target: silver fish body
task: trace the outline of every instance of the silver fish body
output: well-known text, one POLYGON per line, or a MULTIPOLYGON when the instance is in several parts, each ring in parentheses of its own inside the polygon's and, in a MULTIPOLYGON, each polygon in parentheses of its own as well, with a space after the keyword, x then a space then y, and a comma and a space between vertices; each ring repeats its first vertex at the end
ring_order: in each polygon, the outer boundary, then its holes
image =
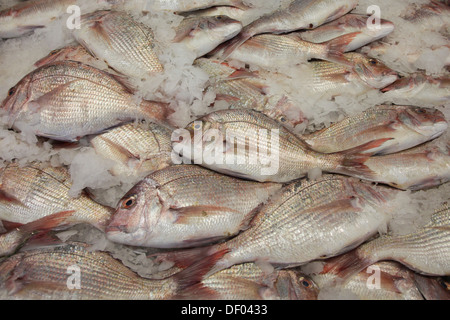
POLYGON ((176 35, 173 41, 185 44, 187 48, 195 53, 197 58, 205 55, 214 49, 220 44, 232 38, 240 32, 242 28, 242 24, 238 21, 223 15, 219 15, 217 16, 213 16, 185 18, 176 29, 176 35))
POLYGON ((25 77, 13 88, 9 91, 9 95, 3 103, 3 109, 8 112, 8 122, 10 127, 17 127, 21 125, 38 135, 58 140, 71 141, 77 140, 83 136, 97 133, 114 126, 140 118, 164 123, 167 113, 167 105, 162 103, 140 100, 136 98, 130 90, 122 84, 121 79, 95 68, 73 61, 60 61, 45 65, 32 72, 25 77))
POLYGON ((380 105, 366 110, 354 116, 349 117, 322 130, 302 137, 314 150, 325 153, 331 153, 356 148, 377 139, 387 139, 382 145, 373 149, 369 149, 362 151, 376 154, 384 154, 393 153, 408 149, 433 139, 441 135, 447 130, 448 126, 444 115, 438 110, 430 108, 423 108, 408 106, 400 106, 380 105))
POLYGON ((115 128, 96 136, 90 140, 90 144, 93 146, 97 153, 108 159, 114 160, 117 164, 111 169, 111 173, 115 175, 138 176, 145 176, 153 172, 164 168, 172 164, 171 157, 172 148, 171 145, 171 130, 154 123, 144 124, 137 124, 131 123, 115 128))
POLYGON ((0 192, 1 196, 0 207, 0 219, 6 221, 24 224, 29 223, 50 215, 60 212, 73 210, 74 213, 67 221, 71 223, 89 223, 101 229, 110 217, 111 209, 98 204, 83 193, 79 198, 71 198, 68 193, 71 186, 70 175, 67 169, 48 167, 41 168, 37 163, 23 167, 16 164, 11 164, 0 170, 0 192))
POLYGON ((279 184, 269 183, 261 184, 228 177, 197 166, 189 165, 176 165, 156 172, 148 176, 129 191, 119 203, 117 209, 107 227, 107 236, 109 240, 121 243, 140 246, 164 248, 185 247, 208 243, 229 237, 248 227, 249 222, 255 214, 254 209, 267 200, 269 196, 281 188, 279 184), (191 185, 194 180, 196 185, 191 185))
POLYGON ((96 11, 96 12, 82 16, 80 29, 76 29, 73 33, 78 42, 83 45, 86 49, 99 59, 107 62, 108 65, 115 70, 125 75, 138 78, 161 72, 163 71, 163 67, 158 57, 158 48, 152 30, 147 26, 137 21, 130 15, 124 12, 110 11, 96 11))

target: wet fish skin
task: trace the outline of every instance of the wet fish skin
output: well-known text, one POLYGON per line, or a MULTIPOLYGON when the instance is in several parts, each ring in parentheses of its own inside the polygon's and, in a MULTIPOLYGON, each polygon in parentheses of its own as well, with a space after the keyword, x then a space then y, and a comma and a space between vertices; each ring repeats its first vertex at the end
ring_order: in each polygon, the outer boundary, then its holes
POLYGON ((240 21, 244 25, 249 24, 244 21, 248 20, 248 10, 242 9, 236 7, 228 6, 215 6, 213 7, 194 11, 183 14, 187 17, 199 17, 212 16, 223 15, 227 16, 232 19, 240 21))
POLYGON ((242 30, 242 25, 239 20, 235 20, 224 15, 216 15, 218 16, 195 17, 189 18, 185 18, 176 29, 176 35, 173 41, 184 43, 188 49, 193 51, 196 55, 197 58, 205 55, 214 49, 220 44, 236 36, 242 30))
POLYGON ((450 145, 446 144, 445 137, 441 137, 445 139, 439 139, 411 149, 393 154, 379 156, 367 159, 364 164, 369 170, 366 174, 354 175, 367 180, 387 184, 393 187, 404 190, 421 190, 426 189, 440 185, 450 180, 450 145))
POLYGON ((450 275, 449 263, 450 250, 448 243, 450 236, 449 228, 450 224, 450 208, 448 203, 443 203, 432 215, 429 222, 424 226, 415 231, 405 235, 384 235, 363 245, 346 255, 332 259, 325 265, 325 270, 333 272, 345 279, 363 269, 367 266, 379 261, 387 260, 396 261, 421 274, 433 276, 446 276, 450 275))
POLYGON ((73 34, 77 41, 81 44, 98 59, 103 60, 113 69, 127 76, 139 78, 162 72, 163 67, 158 57, 158 47, 152 31, 148 26, 135 20, 132 16, 124 12, 112 11, 97 11, 95 12, 81 16, 81 28, 74 30, 73 34))
POLYGON ((194 291, 198 294, 192 296, 198 300, 317 300, 318 289, 314 282, 305 275, 295 269, 291 270, 275 270, 269 274, 265 273, 255 263, 246 263, 230 267, 202 280, 202 282, 187 289, 188 292, 194 291))
POLYGON ((261 184, 228 177, 194 165, 176 165, 156 172, 148 176, 131 189, 121 200, 106 229, 107 238, 112 241, 125 244, 149 247, 166 248, 180 248, 209 243, 229 237, 248 227, 248 223, 255 214, 254 209, 282 187, 278 184, 272 183, 261 184), (197 182, 192 187, 192 181, 197 182))
POLYGON ((421 73, 418 73, 399 79, 387 87, 380 90, 384 93, 384 97, 395 103, 415 103, 413 104, 421 103, 426 104, 441 105, 446 102, 450 101, 450 78, 448 77, 434 78, 421 73))
POLYGON ((131 123, 114 128, 92 138, 90 143, 97 153, 108 159, 115 161, 117 163, 111 170, 112 175, 145 176, 153 172, 164 168, 172 164, 171 155, 172 150, 171 143, 171 139, 172 131, 165 127, 154 123, 140 124, 131 123))
POLYGON ((361 300, 424 300, 415 282, 415 273, 400 264, 392 262, 379 262, 365 269, 351 277, 347 281, 343 282, 337 281, 339 277, 332 272, 327 272, 311 275, 311 277, 317 284, 321 290, 347 290, 354 294, 361 300), (377 275, 378 280, 372 280, 377 275))
POLYGON ((67 299, 88 300, 94 299, 99 300, 109 299, 116 300, 128 299, 151 300, 165 300, 173 298, 177 292, 201 280, 204 274, 216 258, 200 262, 174 276, 160 280, 144 279, 107 253, 100 251, 91 251, 86 245, 79 243, 70 243, 57 246, 43 247, 21 252, 3 261, 0 266, 0 279, 10 298, 30 299, 63 300, 67 299), (71 276, 75 267, 79 268, 81 276, 78 289, 70 289, 68 285, 72 280, 71 276))
POLYGON ((208 274, 208 276, 237 264, 255 261, 261 263, 269 263, 276 267, 289 267, 301 265, 312 261, 342 254, 356 247, 378 232, 379 228, 389 220, 389 201, 394 195, 390 189, 379 189, 351 178, 329 175, 315 181, 299 181, 286 186, 278 195, 273 197, 258 213, 252 221, 250 228, 224 243, 209 247, 159 254, 157 260, 162 261, 173 261, 178 267, 187 266, 201 257, 225 249, 230 250, 217 263, 208 274))
POLYGON ((240 8, 244 9, 249 7, 239 0, 198 0, 194 1, 174 0, 159 0, 152 4, 156 9, 176 12, 178 13, 187 12, 218 6, 228 6, 240 8))
POLYGON ((448 282, 444 277, 433 277, 425 276, 415 273, 414 278, 417 286, 419 290, 426 300, 450 300, 450 286, 448 282))
MULTIPOLYGON (((343 153, 325 154, 314 151, 298 136, 293 133, 279 122, 259 112, 253 110, 238 109, 234 110, 222 110, 211 113, 191 123, 185 128, 190 134, 190 141, 185 140, 181 143, 174 140, 173 146, 184 150, 183 158, 192 160, 206 168, 237 177, 263 182, 268 181, 285 183, 304 177, 310 170, 319 168, 323 171, 353 175, 352 171, 365 171, 359 175, 367 174, 365 168, 359 166, 359 162, 367 160, 367 156, 360 157, 361 149, 356 153, 343 153), (223 152, 216 157, 208 160, 204 155, 209 151, 216 150, 220 151, 223 147, 223 152), (244 148, 249 148, 250 152, 243 153, 244 148), (238 142, 233 141, 231 137, 238 137, 238 142), (195 140, 201 138, 201 145, 195 140), (209 136, 215 136, 214 140, 209 136)), ((366 148, 371 148, 383 143, 385 139, 372 141, 366 148)))
POLYGON ((106 222, 110 217, 112 209, 101 205, 95 202, 84 193, 78 198, 71 198, 68 194, 71 185, 69 172, 64 168, 42 167, 37 163, 22 167, 16 164, 11 164, 0 170, 0 220, 18 223, 22 224, 26 224, 59 212, 75 210, 75 213, 67 219, 66 223, 88 223, 93 225, 100 229, 104 228, 106 222))
POLYGON ((332 20, 336 19, 350 11, 357 5, 358 0, 342 1, 314 0, 293 0, 286 8, 282 8, 266 15, 256 20, 244 27, 240 34, 230 41, 226 46, 226 50, 219 56, 223 59, 227 58, 231 53, 234 50, 247 40, 256 34, 265 33, 284 33, 301 29, 312 29, 332 20))
POLYGON ((90 66, 74 61, 60 61, 49 64, 37 69, 26 76, 14 87, 9 91, 9 95, 4 101, 2 107, 9 114, 8 125, 15 128, 20 124, 37 135, 63 141, 75 141, 86 135, 95 134, 114 126, 140 118, 161 123, 164 123, 169 111, 167 104, 137 99, 130 90, 123 83, 122 79, 90 66))
POLYGON ((380 105, 366 110, 354 116, 348 117, 320 131, 307 135, 301 137, 309 144, 311 148, 319 152, 328 153, 338 152, 355 148, 376 139, 391 138, 380 146, 374 149, 368 149, 363 152, 380 155, 393 153, 408 149, 438 137, 444 133, 448 127, 445 117, 439 110, 431 108, 424 108, 409 106, 380 105))
POLYGON ((394 24, 391 22, 380 18, 380 28, 368 28, 367 22, 370 17, 365 15, 355 14, 346 14, 340 18, 323 25, 315 29, 296 33, 300 37, 304 40, 314 43, 322 43, 346 35, 353 34, 353 37, 344 50, 346 52, 353 51, 364 46, 365 45, 380 39, 391 33, 394 29, 394 24))
POLYGON ((77 4, 77 0, 63 0, 59 1, 47 0, 32 0, 22 3, 20 3, 10 8, 4 10, 0 12, 0 38, 12 38, 19 37, 39 28, 43 28, 52 21, 66 13, 66 10, 68 6, 77 4))

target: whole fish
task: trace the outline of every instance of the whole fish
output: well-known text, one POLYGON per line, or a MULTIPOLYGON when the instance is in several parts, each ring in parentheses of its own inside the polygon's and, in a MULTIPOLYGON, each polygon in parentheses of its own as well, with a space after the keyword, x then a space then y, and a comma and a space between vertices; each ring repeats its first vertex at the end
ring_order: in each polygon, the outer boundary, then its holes
POLYGON ((342 278, 347 278, 351 275, 379 261, 388 260, 396 261, 421 274, 435 276, 446 276, 450 275, 450 248, 448 244, 450 240, 450 207, 448 203, 444 203, 441 207, 436 210, 431 217, 430 221, 423 227, 409 234, 403 235, 383 235, 376 239, 366 243, 344 256, 333 258, 324 266, 324 270, 333 272, 342 278))
POLYGON ((448 77, 435 78, 419 73, 415 73, 415 74, 399 79, 390 85, 380 90, 384 93, 383 97, 388 100, 395 103, 405 103, 441 105, 450 102, 450 78, 448 77))
POLYGON ((63 300, 67 299, 88 300, 100 300, 107 299, 120 300, 124 299, 151 300, 165 300, 173 298, 178 292, 200 281, 218 256, 201 261, 173 276, 165 279, 157 280, 143 278, 114 258, 108 253, 100 251, 92 251, 85 244, 71 243, 57 246, 43 247, 18 253, 3 261, 0 265, 0 278, 4 289, 10 298, 63 300))
POLYGON ((262 33, 283 33, 303 29, 313 29, 323 24, 336 19, 344 15, 356 7, 358 0, 340 0, 336 1, 324 0, 293 0, 287 7, 278 9, 274 12, 265 15, 244 27, 240 33, 228 43, 226 43, 226 50, 219 56, 224 59, 228 57, 234 50, 247 40, 253 36, 262 33))
POLYGON ((374 149, 370 149, 363 151, 375 154, 386 154, 398 152, 418 145, 438 137, 444 133, 447 129, 448 125, 443 114, 438 110, 430 108, 424 108, 408 106, 380 105, 366 110, 363 112, 346 118, 324 129, 302 137, 310 146, 313 150, 324 153, 333 153, 356 148, 377 139, 388 138, 386 142, 380 146, 374 149))
POLYGON ((178 266, 187 266, 201 257, 223 250, 229 250, 212 269, 208 276, 216 272, 244 262, 257 262, 261 264, 271 264, 276 267, 289 267, 301 265, 315 260, 338 255, 348 251, 356 247, 378 232, 389 219, 389 201, 394 196, 391 190, 376 188, 368 184, 355 179, 340 176, 328 175, 314 181, 298 181, 283 188, 279 194, 271 198, 268 203, 261 208, 251 223, 250 228, 224 243, 209 247, 158 254, 158 261, 172 261, 178 266))
POLYGON ((168 108, 166 104, 138 99, 127 87, 122 84, 121 79, 98 69, 73 61, 59 61, 41 67, 24 77, 15 87, 10 89, 8 96, 3 103, 3 108, 8 114, 8 126, 17 128, 18 122, 37 135, 63 141, 75 141, 84 135, 96 134, 106 129, 140 118, 163 123, 168 113, 168 108))
POLYGON ((379 25, 376 27, 369 27, 368 23, 370 16, 355 14, 347 14, 340 18, 312 30, 300 32, 297 33, 303 40, 314 43, 322 43, 347 35, 347 39, 350 40, 344 50, 346 52, 355 50, 384 37, 391 33, 394 29, 394 24, 391 22, 380 18, 379 25))
POLYGON ((274 94, 270 94, 269 86, 265 78, 260 77, 257 73, 237 69, 230 66, 226 63, 212 59, 200 58, 195 61, 194 65, 198 66, 208 74, 210 78, 210 85, 206 88, 206 92, 214 92, 216 97, 215 101, 224 101, 229 104, 229 108, 234 109, 251 109, 262 112, 272 118, 292 127, 307 120, 304 115, 288 97, 274 94))
POLYGON ((257 111, 241 109, 235 110, 223 110, 211 113, 191 123, 183 130, 174 132, 173 148, 179 152, 185 160, 191 160, 209 169, 237 177, 258 181, 287 182, 304 177, 309 172, 314 169, 319 169, 323 171, 353 175, 353 172, 363 171, 360 175, 366 174, 366 169, 359 164, 367 159, 367 156, 358 154, 365 149, 376 148, 388 139, 375 140, 361 148, 357 152, 325 154, 314 151, 299 137, 293 133, 279 122, 257 111))
POLYGON ((380 262, 369 267, 351 277, 344 283, 335 282, 338 277, 332 271, 310 276, 319 287, 321 291, 329 290, 338 291, 345 290, 351 292, 358 298, 362 300, 424 300, 415 282, 414 273, 400 264, 391 262, 380 262))
POLYGON ((421 190, 437 186, 450 181, 450 146, 444 136, 442 138, 408 150, 397 153, 367 158, 362 164, 367 170, 360 174, 357 173, 353 175, 362 179, 387 184, 398 189, 421 190))
POLYGON ((192 297, 197 300, 316 300, 318 293, 318 289, 314 282, 306 276, 297 270, 275 270, 269 274, 265 273, 255 263, 244 263, 219 272, 211 276, 204 279, 199 283, 187 288, 185 291, 180 293, 179 297, 185 295, 192 297), (195 294, 190 294, 190 292, 195 292, 195 294))
POLYGON ((71 198, 68 194, 71 184, 71 179, 68 170, 62 167, 56 168, 50 167, 42 168, 36 163, 22 167, 16 164, 11 164, 0 170, 0 220, 24 224, 29 223, 50 215, 60 212, 75 211, 71 216, 67 218, 67 223, 89 223, 99 228, 103 228, 105 223, 110 217, 111 209, 95 202, 83 192, 79 198, 71 198))
POLYGON ((278 184, 270 183, 263 184, 241 180, 225 176, 197 166, 189 165, 176 165, 156 172, 148 176, 129 191, 120 201, 115 212, 106 229, 107 238, 112 241, 120 243, 139 246, 163 248, 188 247, 208 243, 232 236, 247 228, 255 213, 254 209, 282 187, 278 184))
POLYGON ((185 44, 187 48, 195 53, 197 58, 202 56, 210 52, 223 42, 232 38, 240 32, 242 28, 242 24, 238 21, 223 15, 214 16, 185 18, 176 28, 176 35, 172 42, 180 42, 185 44))
POLYGON ((342 55, 349 40, 344 37, 335 39, 323 44, 316 44, 302 40, 297 34, 278 35, 274 34, 257 35, 246 41, 230 54, 229 58, 253 65, 253 64, 269 69, 277 66, 288 65, 293 65, 313 59, 320 59, 348 65, 352 64, 342 55))
POLYGON ((73 31, 76 40, 97 58, 104 61, 113 69, 127 76, 134 77, 142 77, 161 72, 163 71, 163 67, 158 57, 158 48, 152 30, 144 24, 137 21, 130 15, 124 12, 110 11, 97 11, 95 12, 81 16, 81 27, 73 31))
POLYGON ((97 153, 108 159, 114 160, 117 164, 111 169, 111 174, 117 175, 145 176, 153 172, 164 168, 172 164, 171 157, 172 148, 171 145, 171 137, 172 131, 164 127, 154 123, 144 124, 136 124, 132 123, 123 125, 96 136, 90 140, 90 143, 97 153))
POLYGON ((52 21, 60 17, 66 13, 69 6, 77 4, 77 0, 62 0, 58 1, 50 0, 32 0, 20 3, 10 8, 0 11, 0 38, 15 38, 31 32, 36 29, 45 27, 52 21))
POLYGON ((22 225, 0 235, 0 257, 10 255, 14 253, 32 237, 37 235, 41 232, 45 232, 55 228, 58 228, 64 226, 65 222, 75 211, 68 211, 53 214, 42 218, 32 222, 22 225))

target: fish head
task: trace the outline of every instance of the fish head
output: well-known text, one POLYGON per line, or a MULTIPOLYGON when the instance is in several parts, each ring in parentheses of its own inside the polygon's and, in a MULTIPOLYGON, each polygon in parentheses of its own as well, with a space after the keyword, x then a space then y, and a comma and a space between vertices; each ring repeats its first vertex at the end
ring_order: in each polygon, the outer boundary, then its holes
POLYGON ((360 79, 370 86, 374 88, 379 89, 383 88, 395 82, 398 78, 398 74, 394 71, 383 64, 380 60, 373 58, 368 57, 364 55, 354 53, 349 57, 354 64, 354 70, 358 75, 360 79))
POLYGON ((278 272, 278 276, 275 281, 274 285, 279 295, 282 300, 316 300, 319 293, 319 289, 317 285, 308 277, 299 271, 300 270, 293 269, 291 270, 283 270, 278 272))
POLYGON ((445 132, 448 128, 448 124, 443 113, 438 110, 433 108, 415 107, 406 107, 403 111, 399 113, 398 117, 401 122, 402 123, 412 130, 425 136, 430 137, 433 139, 439 136, 445 132))
POLYGON ((373 41, 380 39, 388 35, 393 32, 395 27, 394 25, 395 24, 390 21, 382 19, 380 19, 379 23, 376 27, 372 27, 370 28, 368 27, 363 29, 365 34, 373 38, 373 41))
POLYGON ((162 211, 162 202, 158 195, 157 183, 151 179, 146 178, 131 189, 119 202, 113 215, 106 228, 106 235, 109 240, 120 243, 132 245, 145 242, 145 240, 152 231, 157 223, 162 211))
POLYGON ((11 128, 12 126, 27 103, 30 100, 31 90, 29 90, 31 85, 31 78, 27 76, 20 81, 17 85, 9 89, 8 95, 2 104, 2 109, 7 112, 9 116, 9 120, 8 124, 11 128))

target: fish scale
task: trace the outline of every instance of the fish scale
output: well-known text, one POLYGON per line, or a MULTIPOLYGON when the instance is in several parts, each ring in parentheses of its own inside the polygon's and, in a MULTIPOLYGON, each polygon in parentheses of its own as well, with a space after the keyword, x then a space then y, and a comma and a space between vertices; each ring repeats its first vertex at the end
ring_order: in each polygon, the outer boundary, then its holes
POLYGON ((0 171, 1 192, 14 197, 20 203, 3 199, 0 202, 0 215, 2 220, 24 224, 31 222, 54 213, 70 210, 74 210, 77 212, 68 221, 75 223, 90 223, 99 227, 110 217, 110 209, 102 206, 98 204, 83 194, 78 198, 71 198, 68 194, 71 185, 69 172, 63 168, 54 168, 50 167, 41 169, 38 164, 26 166, 22 168, 15 164, 11 164, 0 171))

